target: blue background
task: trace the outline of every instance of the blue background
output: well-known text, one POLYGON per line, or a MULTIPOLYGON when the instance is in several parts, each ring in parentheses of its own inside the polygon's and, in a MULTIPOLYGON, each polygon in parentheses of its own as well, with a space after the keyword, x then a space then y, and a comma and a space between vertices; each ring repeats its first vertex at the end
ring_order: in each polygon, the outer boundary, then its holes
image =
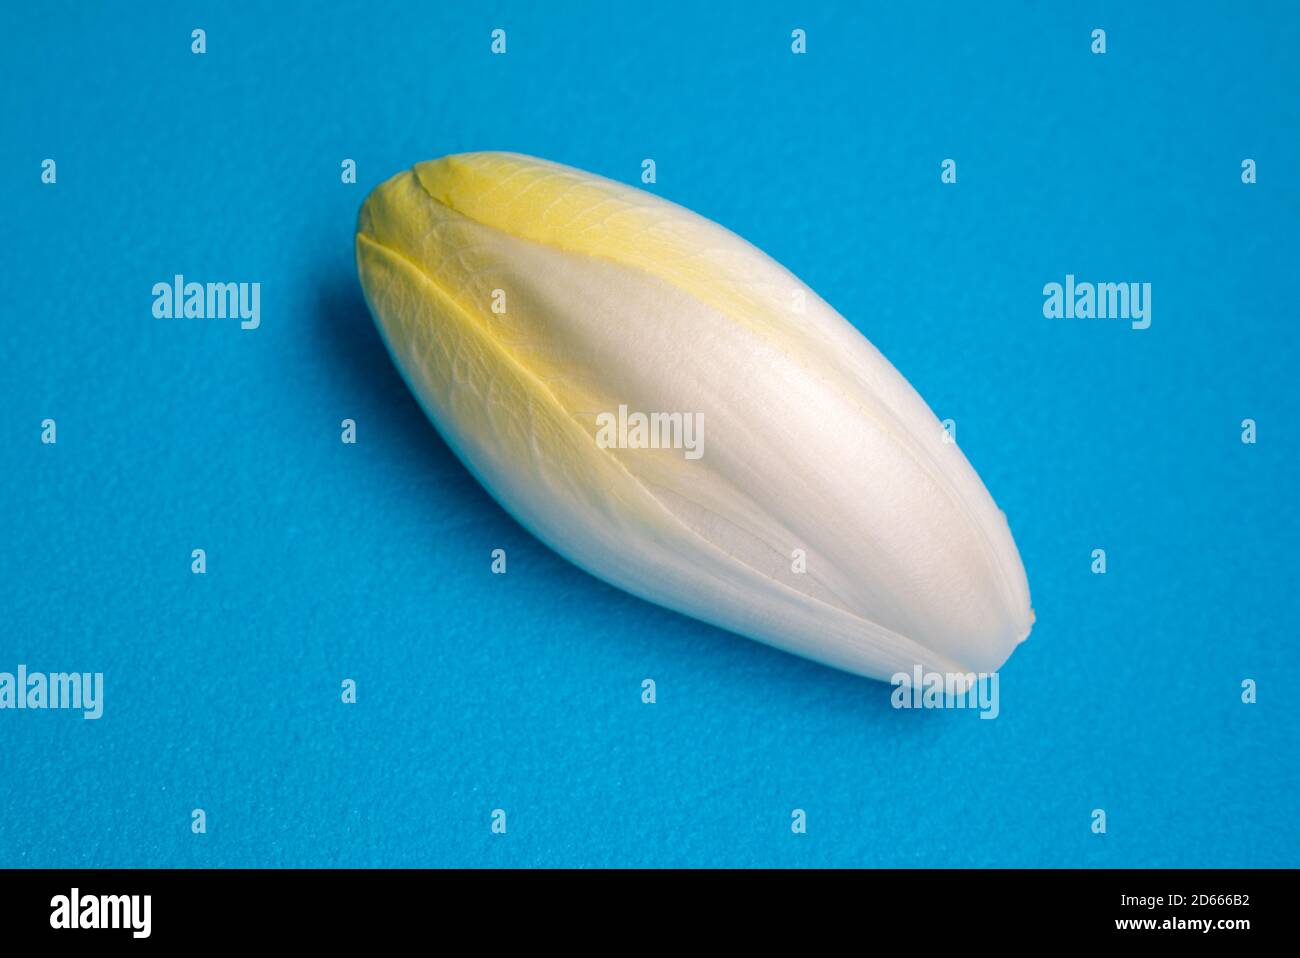
POLYGON ((105 715, 0 711, 0 866, 614 865, 1300 866, 1296 545, 1296 229, 1300 216, 1300 9, 1293 4, 883 5, 500 5, 366 4, 45 4, 4 12, 2 201, 8 214, 0 391, 0 670, 104 671, 105 715), (520 529, 470 477, 429 426, 385 353, 358 291, 351 236, 367 190, 417 160, 480 148, 528 152, 635 184, 646 156, 657 160, 658 193, 723 223, 782 261, 856 324, 946 419, 1011 523, 1029 575, 1038 626, 1001 673, 1001 716, 891 710, 888 687, 811 664, 623 595, 571 567, 520 529), (153 319, 151 286, 174 276, 262 283, 262 327, 153 319), (1041 287, 1070 271, 1082 280, 1152 282, 1153 325, 1044 319, 1041 287), (510 573, 490 575, 489 552, 506 548, 510 573), (488 52, 493 27, 508 29, 508 54, 488 52), (43 418, 58 420, 58 445, 39 443, 43 418), (1240 183, 1242 158, 1258 160, 1258 185, 1240 183), (940 184, 940 161, 957 159, 959 183, 940 184), (1258 445, 1239 441, 1244 417, 1259 421, 1258 445), (790 53, 792 28, 808 30, 808 54, 790 53), (1108 30, 1108 53, 1090 54, 1092 28, 1108 30), (1108 574, 1090 574, 1092 549, 1108 550, 1108 574), (208 53, 190 53, 191 28, 207 29, 208 53), (358 421, 358 444, 339 442, 342 418, 358 421), (492 836, 489 814, 507 809, 509 833, 492 836), (58 160, 57 185, 40 184, 43 158, 58 160), (658 704, 641 704, 642 678, 658 681, 658 704), (207 549, 208 574, 190 574, 194 547, 207 549), (342 159, 356 159, 359 183, 340 183, 342 159), (1107 810, 1108 834, 1091 833, 1091 809, 1107 810), (1246 677, 1259 682, 1259 704, 1240 703, 1246 677), (207 810, 208 834, 190 833, 194 807, 207 810), (808 811, 808 834, 791 834, 794 807, 808 811), (358 704, 339 702, 346 677, 358 680, 358 704))

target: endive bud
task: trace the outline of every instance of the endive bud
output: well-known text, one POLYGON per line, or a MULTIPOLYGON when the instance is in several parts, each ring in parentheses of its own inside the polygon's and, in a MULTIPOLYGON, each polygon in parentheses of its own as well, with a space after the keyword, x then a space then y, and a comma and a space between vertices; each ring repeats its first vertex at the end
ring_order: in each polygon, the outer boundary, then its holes
POLYGON ((375 188, 361 209, 356 246, 364 293, 396 363, 448 444, 502 505, 536 536, 586 571, 633 594, 729 630, 852 672, 885 679, 901 671, 995 671, 1028 633, 1032 622, 1026 577, 1005 518, 920 396, 865 338, 781 266, 725 228, 651 194, 542 160, 505 153, 473 153, 422 163, 375 188), (610 426, 620 424, 656 413, 653 449, 610 426), (694 449, 681 447, 688 426, 702 424, 694 449))

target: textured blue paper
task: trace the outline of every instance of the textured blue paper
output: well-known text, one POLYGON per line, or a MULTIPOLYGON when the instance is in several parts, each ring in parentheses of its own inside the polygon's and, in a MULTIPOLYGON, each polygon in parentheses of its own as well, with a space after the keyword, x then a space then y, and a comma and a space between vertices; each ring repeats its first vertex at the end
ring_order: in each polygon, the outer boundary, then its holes
POLYGON ((1296 238, 1300 211, 1300 9, 1291 3, 1135 8, 1133 4, 639 5, 367 4, 40 4, 4 12, 1 193, 7 218, 0 387, 0 670, 103 671, 106 709, 98 722, 67 712, 0 712, 0 866, 616 865, 1300 866, 1298 719, 1296 238), (419 159, 477 149, 516 149, 635 183, 645 157, 657 160, 657 192, 720 222, 774 255, 858 326, 958 430, 958 440, 1009 518, 1028 572, 1038 625, 1001 674, 1001 716, 891 710, 888 686, 837 673, 630 598, 581 573, 527 535, 475 483, 433 432, 386 355, 358 292, 352 245, 356 211, 370 187, 419 159), (153 319, 151 287, 180 273, 194 280, 261 282, 262 327, 153 319), (1152 283, 1152 327, 1043 318, 1041 288, 1069 272, 1084 280, 1152 283), (491 549, 508 550, 508 575, 489 574, 491 549), (207 549, 207 575, 190 574, 191 548, 207 549), (942 159, 958 161, 958 184, 940 184, 942 159), (489 53, 494 27, 507 29, 507 55, 489 53), (357 420, 358 444, 340 443, 341 419, 357 420), (507 810, 508 834, 490 834, 492 809, 507 810), (342 679, 358 681, 358 704, 340 703, 342 679), (1090 573, 1092 549, 1107 550, 1108 574, 1090 573), (57 419, 58 444, 40 444, 44 418, 57 419), (342 159, 357 161, 358 184, 339 182, 342 159), (658 704, 641 704, 643 678, 657 680, 658 704), (793 808, 807 810, 808 834, 791 834, 793 808), (1244 678, 1258 681, 1258 704, 1239 701, 1244 678), (1107 54, 1089 52, 1094 27, 1107 30, 1107 54), (807 30, 808 53, 790 53, 793 28, 807 30), (42 159, 57 160, 57 184, 40 183, 42 159), (1258 161, 1258 184, 1240 182, 1245 157, 1258 161), (190 53, 194 27, 207 30, 207 54, 190 53), (1246 417, 1258 420, 1258 444, 1239 440, 1246 417), (207 811, 208 833, 191 834, 193 808, 207 811), (1092 809, 1106 809, 1108 833, 1091 833, 1092 809))

